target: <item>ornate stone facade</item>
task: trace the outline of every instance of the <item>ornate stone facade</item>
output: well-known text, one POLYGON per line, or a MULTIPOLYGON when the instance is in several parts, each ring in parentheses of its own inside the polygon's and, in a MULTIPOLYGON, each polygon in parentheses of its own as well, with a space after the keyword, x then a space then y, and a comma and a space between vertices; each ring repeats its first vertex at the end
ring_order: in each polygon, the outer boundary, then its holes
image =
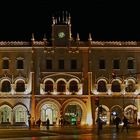
POLYGON ((63 118, 63 125, 91 125, 96 123, 98 108, 95 104, 95 97, 99 96, 99 117, 107 124, 113 124, 114 117, 118 115, 122 118, 124 114, 129 118, 130 122, 137 125, 140 118, 139 98, 140 88, 140 46, 140 42, 136 41, 93 41, 90 32, 87 41, 81 41, 78 32, 76 40, 72 37, 70 16, 68 16, 63 20, 57 23, 57 18, 53 17, 52 28, 52 39, 49 43, 45 37, 40 41, 36 41, 33 33, 30 42, 20 41, 0 41, 0 125, 28 125, 28 119, 30 118, 33 124, 40 118, 43 126, 49 117, 51 125, 59 125, 63 118), (56 34, 64 32, 64 35, 60 37, 56 34), (115 73, 115 78, 112 77, 112 73, 115 73))

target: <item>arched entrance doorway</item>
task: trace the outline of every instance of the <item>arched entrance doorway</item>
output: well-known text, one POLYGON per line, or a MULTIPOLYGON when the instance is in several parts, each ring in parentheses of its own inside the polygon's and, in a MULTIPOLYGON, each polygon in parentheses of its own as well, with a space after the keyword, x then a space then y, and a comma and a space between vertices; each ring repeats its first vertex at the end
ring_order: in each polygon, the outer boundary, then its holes
POLYGON ((96 122, 97 121, 98 117, 102 120, 103 123, 105 125, 105 124, 109 124, 110 123, 110 112, 109 112, 109 108, 107 106, 104 105, 100 105, 99 107, 96 108, 96 112, 95 112, 95 122, 98 123, 96 122), (98 116, 98 113, 99 113, 99 116, 98 116), (99 112, 98 111, 99 111, 99 112))
POLYGON ((62 108, 62 116, 64 120, 65 123, 63 124, 68 125, 75 125, 76 123, 76 125, 80 124, 78 125, 83 125, 87 124, 87 107, 85 103, 81 100, 76 98, 73 98, 69 99, 63 103, 62 108))
POLYGON ((131 124, 136 124, 137 122, 137 109, 134 105, 131 105, 127 106, 124 110, 124 114, 128 119, 131 124))
POLYGON ((36 110, 36 121, 39 119, 41 119, 42 125, 46 125, 46 122, 48 118, 50 121, 50 125, 54 125, 59 123, 60 115, 61 104, 57 101, 56 100, 51 98, 46 98, 48 99, 44 99, 40 101, 37 105, 36 110))
POLYGON ((122 107, 121 107, 117 105, 115 107, 114 105, 111 109, 110 114, 110 124, 114 124, 115 122, 114 121, 117 115, 118 116, 121 118, 123 117, 123 111, 122 107))
POLYGON ((79 105, 75 103, 71 104, 70 104, 65 108, 64 119, 64 125, 76 125, 81 123, 82 115, 82 110, 80 106, 81 105, 79 105))
POLYGON ((56 107, 53 103, 48 103, 44 104, 41 108, 40 115, 42 123, 46 123, 47 119, 51 120, 50 121, 51 126, 52 125, 56 124, 58 111, 56 107))

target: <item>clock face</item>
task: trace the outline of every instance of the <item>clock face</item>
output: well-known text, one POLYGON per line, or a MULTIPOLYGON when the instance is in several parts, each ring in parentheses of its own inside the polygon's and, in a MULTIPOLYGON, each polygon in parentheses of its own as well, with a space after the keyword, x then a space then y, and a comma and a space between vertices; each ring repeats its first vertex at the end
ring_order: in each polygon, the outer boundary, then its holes
POLYGON ((63 32, 59 32, 58 35, 59 38, 64 38, 65 37, 65 33, 63 32))

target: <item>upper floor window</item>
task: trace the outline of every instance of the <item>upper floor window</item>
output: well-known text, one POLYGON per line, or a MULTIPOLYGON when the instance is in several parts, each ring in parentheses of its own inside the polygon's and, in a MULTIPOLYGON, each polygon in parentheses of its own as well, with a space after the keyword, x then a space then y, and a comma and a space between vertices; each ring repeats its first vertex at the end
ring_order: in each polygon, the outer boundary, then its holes
POLYGON ((57 92, 65 92, 66 90, 66 83, 63 81, 59 81, 57 84, 57 92))
POLYGON ((107 91, 106 82, 102 80, 98 82, 98 87, 97 91, 100 92, 106 92, 107 91))
POLYGON ((72 59, 71 62, 71 69, 74 69, 72 70, 77 69, 77 60, 76 59, 72 59))
POLYGON ((53 82, 51 81, 46 81, 45 84, 45 92, 53 92, 53 82))
POLYGON ((113 81, 111 88, 111 91, 114 92, 120 92, 121 90, 121 86, 119 82, 117 81, 113 81))
POLYGON ((120 69, 120 60, 119 59, 115 59, 114 61, 113 59, 113 69, 120 69))
POLYGON ((24 92, 25 90, 25 85, 24 81, 20 80, 16 83, 16 92, 24 92))
POLYGON ((51 59, 47 59, 46 62, 46 69, 52 69, 52 60, 51 59))
POLYGON ((132 59, 128 59, 127 64, 127 68, 130 69, 134 69, 134 60, 132 59))
POLYGON ((99 60, 99 69, 105 69, 105 61, 106 60, 103 59, 99 60))
POLYGON ((8 59, 4 59, 2 64, 2 68, 5 69, 9 69, 9 60, 8 59))
POLYGON ((24 63, 23 59, 18 59, 17 62, 17 69, 24 69, 24 63))
POLYGON ((71 81, 70 84, 70 89, 69 87, 70 92, 78 92, 78 83, 75 81, 71 81))
POLYGON ((126 84, 125 82, 126 86, 125 91, 128 92, 135 92, 135 83, 133 81, 129 80, 127 82, 126 80, 126 84))
POLYGON ((64 61, 65 60, 61 59, 59 61, 59 69, 64 69, 64 61))
POLYGON ((4 92, 10 92, 11 90, 11 86, 10 82, 6 80, 7 81, 3 81, 1 87, 1 91, 4 92))

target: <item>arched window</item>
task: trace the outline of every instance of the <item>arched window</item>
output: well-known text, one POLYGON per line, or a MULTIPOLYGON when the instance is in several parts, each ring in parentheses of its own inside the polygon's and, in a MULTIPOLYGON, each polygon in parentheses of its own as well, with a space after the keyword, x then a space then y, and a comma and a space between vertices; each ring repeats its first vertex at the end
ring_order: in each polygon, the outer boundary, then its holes
POLYGON ((53 92, 53 82, 51 81, 46 81, 45 84, 45 92, 53 92))
POLYGON ((70 82, 69 91, 72 92, 78 92, 78 83, 76 81, 72 81, 70 82))
POLYGON ((3 81, 2 84, 1 91, 4 92, 10 92, 11 90, 11 85, 9 81, 3 81))
POLYGON ((12 117, 12 110, 9 106, 5 105, 2 105, 0 108, 0 122, 3 123, 7 123, 5 124, 9 123, 10 124, 12 117))
POLYGON ((21 80, 17 82, 16 85, 16 92, 24 92, 25 90, 25 83, 21 80))
POLYGON ((129 80, 126 82, 126 89, 125 87, 126 92, 135 92, 135 85, 133 81, 129 80))
POLYGON ((98 82, 98 87, 97 91, 100 92, 106 92, 107 91, 106 82, 102 80, 98 82))
POLYGON ((120 92, 121 91, 121 87, 119 82, 117 81, 113 81, 112 84, 111 91, 114 92, 120 92))
POLYGON ((66 90, 66 85, 64 81, 59 81, 57 84, 57 92, 65 92, 66 90))
POLYGON ((21 105, 18 105, 15 110, 15 120, 16 124, 18 122, 24 122, 25 124, 27 117, 27 111, 25 107, 21 105))

